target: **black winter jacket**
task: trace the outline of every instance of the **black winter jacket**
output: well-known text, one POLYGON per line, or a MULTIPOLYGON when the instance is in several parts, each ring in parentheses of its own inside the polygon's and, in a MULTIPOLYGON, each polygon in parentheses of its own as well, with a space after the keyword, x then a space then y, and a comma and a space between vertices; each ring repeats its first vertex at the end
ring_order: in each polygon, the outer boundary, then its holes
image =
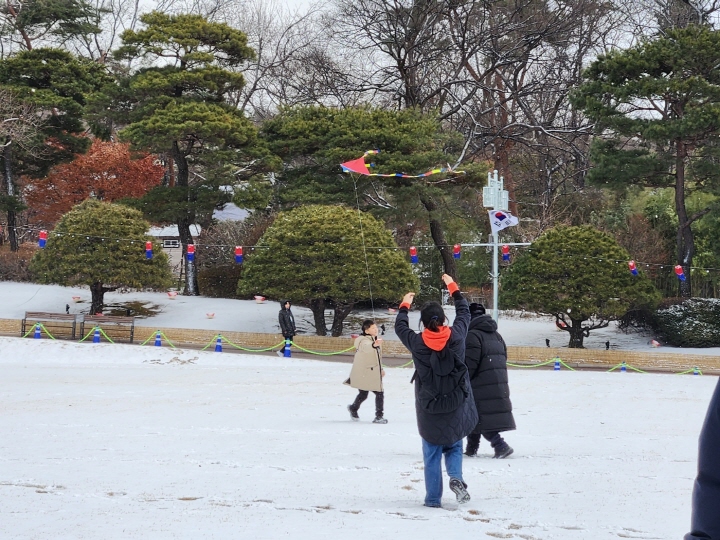
POLYGON ((497 331, 497 323, 487 314, 473 316, 470 323, 466 344, 465 359, 468 369, 479 420, 473 434, 508 431, 516 428, 509 393, 507 366, 507 350, 505 342, 497 331))
POLYGON ((290 309, 286 309, 285 307, 282 307, 279 313, 279 323, 282 333, 284 337, 293 337, 296 333, 296 329, 295 324, 294 317, 290 309))
MULTIPOLYGON (((468 394, 460 406, 452 412, 437 414, 431 414, 425 411, 419 406, 418 397, 420 377, 415 377, 415 400, 418 428, 420 436, 428 442, 437 445, 451 445, 467 436, 477 424, 477 414, 470 387, 469 379, 466 374, 466 386, 468 394)), ((417 371, 430 369, 430 358, 432 351, 424 342, 421 334, 417 334, 409 327, 408 308, 400 308, 397 315, 395 325, 395 332, 399 339, 412 354, 413 359, 417 371)), ((447 343, 452 351, 460 360, 464 361, 465 349, 465 338, 470 317, 468 303, 457 290, 453 295, 455 303, 456 314, 447 343)))
POLYGON ((685 540, 720 540, 720 461, 718 457, 720 453, 720 380, 717 385, 710 403, 699 441, 698 472, 694 485, 692 505, 691 532, 684 536, 685 540))

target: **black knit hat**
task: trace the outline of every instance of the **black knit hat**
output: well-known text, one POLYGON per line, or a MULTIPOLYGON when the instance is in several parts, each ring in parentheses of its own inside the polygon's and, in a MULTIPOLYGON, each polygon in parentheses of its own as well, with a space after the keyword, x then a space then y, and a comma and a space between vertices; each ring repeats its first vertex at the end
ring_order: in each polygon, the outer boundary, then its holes
POLYGON ((485 307, 480 303, 471 303, 469 307, 469 308, 471 315, 481 315, 486 313, 485 307))

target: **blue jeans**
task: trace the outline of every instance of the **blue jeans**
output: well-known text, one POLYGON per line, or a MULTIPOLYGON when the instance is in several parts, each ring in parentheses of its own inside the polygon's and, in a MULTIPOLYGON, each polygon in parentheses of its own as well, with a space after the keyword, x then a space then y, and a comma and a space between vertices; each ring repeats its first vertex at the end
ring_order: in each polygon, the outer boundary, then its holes
POLYGON ((437 507, 441 506, 441 502, 443 490, 443 483, 441 461, 442 455, 445 454, 445 466, 448 476, 456 478, 462 481, 462 469, 463 441, 462 439, 449 446, 431 444, 422 438, 422 443, 424 463, 424 471, 426 491, 425 505, 437 507))

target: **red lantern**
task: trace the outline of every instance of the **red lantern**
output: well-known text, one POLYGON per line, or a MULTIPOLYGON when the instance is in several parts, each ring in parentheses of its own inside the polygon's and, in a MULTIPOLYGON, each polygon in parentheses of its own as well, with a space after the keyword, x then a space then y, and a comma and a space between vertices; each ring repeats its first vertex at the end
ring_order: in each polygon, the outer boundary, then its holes
POLYGON ((510 259, 510 249, 509 245, 503 245, 501 249, 502 255, 502 260, 505 261, 509 261, 510 259))

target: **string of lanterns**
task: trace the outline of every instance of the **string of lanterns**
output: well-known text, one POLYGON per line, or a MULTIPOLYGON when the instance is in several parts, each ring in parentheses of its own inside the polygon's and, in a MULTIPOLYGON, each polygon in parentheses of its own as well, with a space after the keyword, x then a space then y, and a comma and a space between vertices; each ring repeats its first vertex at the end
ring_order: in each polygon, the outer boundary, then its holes
MULTIPOLYGON (((231 246, 224 244, 188 244, 185 256, 189 262, 195 260, 195 251, 197 247, 209 247, 226 248, 231 246)), ((639 276, 638 264, 643 264, 648 267, 655 266, 662 268, 668 265, 653 263, 645 263, 632 260, 627 262, 629 270, 633 276, 639 276)), ((237 264, 243 264, 244 260, 243 246, 234 246, 234 259, 237 264)), ((38 244, 39 248, 45 248, 48 240, 48 230, 40 230, 38 234, 38 244)), ((411 264, 419 263, 418 246, 411 246, 408 251, 411 264)), ((686 281, 687 277, 681 265, 674 265, 674 271, 679 281, 686 281)), ((145 241, 145 259, 153 259, 153 241, 145 241)), ((502 260, 508 263, 511 259, 509 245, 501 245, 502 260)), ((452 253, 454 259, 460 259, 462 252, 462 244, 453 244, 452 253)), ((124 239, 115 239, 98 236, 76 235, 84 236, 88 239, 92 238, 104 240, 128 241, 132 244, 138 240, 124 239)), ((704 270, 707 274, 711 270, 720 270, 716 268, 709 268, 691 267, 692 270, 704 270)), ((368 249, 389 249, 398 250, 403 248, 382 246, 383 247, 368 247, 368 249)), ((425 249, 435 249, 435 245, 419 247, 425 249)), ((267 246, 244 246, 253 249, 257 247, 262 248, 267 246)), ((63 233, 53 233, 61 237, 63 233)), ((596 259, 603 261, 602 257, 596 259)), ((615 260, 616 264, 622 262, 615 260)), ((532 252, 532 247, 527 249, 532 252)))

